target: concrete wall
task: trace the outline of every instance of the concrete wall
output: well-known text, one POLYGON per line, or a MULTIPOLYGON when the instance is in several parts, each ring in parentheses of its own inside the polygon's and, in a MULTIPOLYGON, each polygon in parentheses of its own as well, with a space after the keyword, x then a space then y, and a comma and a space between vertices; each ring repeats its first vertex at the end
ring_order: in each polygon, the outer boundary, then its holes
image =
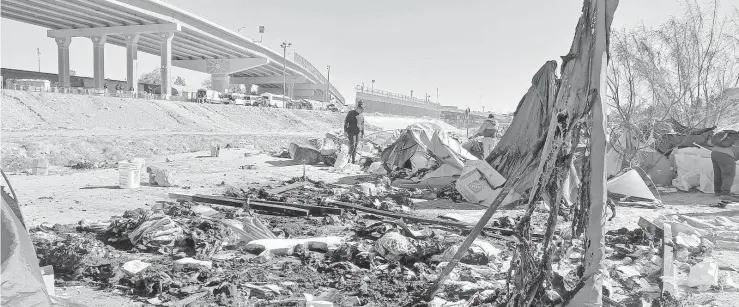
POLYGON ((425 116, 438 118, 441 116, 440 109, 440 105, 436 104, 430 104, 416 103, 404 100, 383 96, 375 95, 368 93, 356 92, 356 101, 362 100, 365 112, 373 112, 406 116, 425 116))
MULTIPOLYGON (((58 75, 53 73, 48 73, 2 68, 0 71, 4 82, 3 87, 8 87, 13 79, 30 79, 49 80, 52 87, 57 87, 59 79, 58 75)), ((87 88, 94 88, 94 78, 75 76, 70 76, 70 87, 87 88)), ((121 85, 125 91, 127 85, 126 81, 105 79, 109 90, 114 90, 117 84, 121 85)), ((159 87, 154 85, 139 83, 139 90, 143 92, 147 88, 159 87)))

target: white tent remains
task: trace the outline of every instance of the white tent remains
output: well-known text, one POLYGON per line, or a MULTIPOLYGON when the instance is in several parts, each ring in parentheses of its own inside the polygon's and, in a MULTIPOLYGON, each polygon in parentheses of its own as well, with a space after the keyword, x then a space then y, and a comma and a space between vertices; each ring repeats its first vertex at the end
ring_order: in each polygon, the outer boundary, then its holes
POLYGON ((392 186, 407 188, 439 188, 449 185, 459 177, 466 161, 479 160, 461 146, 461 144, 451 137, 444 131, 426 123, 418 123, 408 127, 394 143, 382 152, 382 158, 383 166, 389 171, 401 168, 408 168, 415 172, 425 169, 433 169, 420 178, 400 179, 394 181, 392 186))
MULTIPOLYGON (((711 151, 703 148, 681 148, 673 152, 675 165, 677 172, 676 177, 672 180, 672 185, 676 188, 683 191, 688 191, 694 187, 705 193, 714 193, 713 182, 713 167, 711 159, 711 151)), ((731 191, 733 193, 739 193, 739 173, 737 173, 731 191)))

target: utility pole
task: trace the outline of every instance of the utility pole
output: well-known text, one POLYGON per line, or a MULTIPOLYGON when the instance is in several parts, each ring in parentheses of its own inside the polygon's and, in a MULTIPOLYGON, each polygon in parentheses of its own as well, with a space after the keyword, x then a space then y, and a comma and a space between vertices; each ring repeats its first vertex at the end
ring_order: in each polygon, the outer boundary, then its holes
POLYGON ((410 99, 412 103, 413 100, 413 90, 411 90, 410 93, 410 99))
POLYGON ((330 65, 327 65, 327 75, 326 94, 326 102, 329 103, 330 101, 331 94, 330 93, 330 65))
POLYGON ((371 91, 373 94, 374 90, 374 85, 375 81, 374 79, 370 82, 372 83, 371 87, 371 91))
POLYGON ((291 43, 284 41, 280 46, 282 47, 283 51, 283 96, 287 96, 286 81, 286 49, 291 46, 291 43))
POLYGON ((437 98, 437 103, 440 103, 439 96, 439 89, 437 86, 436 92, 437 96, 436 94, 437 98))
POLYGON ((41 71, 41 62, 40 55, 41 57, 40 48, 37 48, 37 53, 38 69, 39 74, 41 71))

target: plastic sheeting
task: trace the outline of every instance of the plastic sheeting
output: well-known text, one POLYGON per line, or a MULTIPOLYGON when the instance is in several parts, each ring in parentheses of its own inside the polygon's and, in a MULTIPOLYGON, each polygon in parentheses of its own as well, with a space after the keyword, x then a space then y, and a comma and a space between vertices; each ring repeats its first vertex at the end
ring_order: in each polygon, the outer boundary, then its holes
POLYGON ((2 214, 1 218, 2 230, 2 285, 2 306, 51 306, 52 302, 45 286, 34 248, 28 233, 21 223, 19 218, 12 210, 7 202, 3 198, 2 203, 2 214))
MULTIPOLYGON (((683 191, 688 191, 693 188, 696 188, 702 192, 707 193, 714 193, 713 184, 713 168, 710 156, 711 152, 708 150, 700 148, 684 148, 673 151, 674 159, 677 170, 677 176, 672 182, 673 186, 683 191)), ((732 193, 739 193, 739 171, 736 175, 732 189, 732 193)))
POLYGON ((647 185, 635 169, 632 169, 627 172, 619 176, 608 181, 607 186, 608 192, 619 194, 627 196, 632 196, 652 200, 657 200, 647 185))
POLYGON ((407 161, 410 161, 414 172, 421 167, 431 168, 439 166, 419 180, 404 180, 400 179, 393 182, 393 186, 407 188, 439 188, 450 184, 458 177, 464 167, 466 161, 479 159, 463 148, 461 144, 441 130, 436 130, 427 144, 424 140, 428 137, 428 131, 409 129, 396 142, 384 152, 382 157, 383 161, 391 170, 397 167, 403 167, 407 161))

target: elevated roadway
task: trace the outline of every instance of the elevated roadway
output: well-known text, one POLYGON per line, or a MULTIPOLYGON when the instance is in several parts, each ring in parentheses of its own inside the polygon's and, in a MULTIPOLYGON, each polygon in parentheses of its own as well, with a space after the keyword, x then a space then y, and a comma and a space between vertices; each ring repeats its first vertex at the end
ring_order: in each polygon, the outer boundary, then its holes
POLYGON ((285 66, 286 93, 295 98, 324 97, 327 89, 331 96, 343 104, 346 100, 318 69, 297 53, 285 60, 282 54, 237 33, 172 5, 156 0, 1 0, 0 15, 5 18, 48 28, 47 36, 54 39, 58 46, 60 87, 69 86, 69 47, 74 36, 92 39, 95 87, 102 88, 104 83, 104 44, 111 44, 127 48, 127 78, 130 88, 136 89, 138 77, 136 65, 138 51, 161 56, 162 96, 171 95, 171 67, 175 66, 211 74, 214 89, 223 91, 231 84, 259 85, 262 89, 276 93, 283 93, 283 62, 285 66))

